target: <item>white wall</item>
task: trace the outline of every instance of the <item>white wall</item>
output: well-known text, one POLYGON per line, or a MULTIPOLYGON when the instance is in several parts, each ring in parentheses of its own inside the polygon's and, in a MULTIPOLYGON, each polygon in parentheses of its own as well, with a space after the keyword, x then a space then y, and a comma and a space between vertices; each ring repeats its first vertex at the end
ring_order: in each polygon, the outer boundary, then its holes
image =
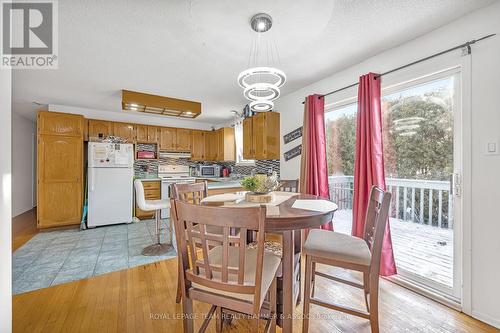
POLYGON ((16 216, 24 212, 33 208, 36 204, 36 172, 35 168, 36 132, 36 123, 30 119, 28 119, 16 113, 12 113, 12 182, 14 185, 12 189, 12 215, 16 216))
MULTIPOLYGON (((465 216, 464 226, 469 222, 470 229, 465 229, 465 237, 470 239, 470 245, 465 241, 464 247, 470 246, 470 251, 465 254, 465 260, 470 253, 471 270, 469 278, 465 276, 464 310, 475 317, 500 328, 500 285, 500 265, 498 259, 500 252, 500 220, 498 212, 498 201, 500 197, 500 155, 484 155, 485 143, 494 140, 500 141, 500 35, 478 43, 472 47, 472 57, 461 58, 459 51, 429 62, 383 78, 383 86, 394 84, 414 73, 421 73, 425 68, 439 70, 439 64, 465 64, 464 86, 469 87, 472 92, 470 96, 464 96, 464 104, 469 98, 471 116, 464 126, 464 130, 470 129, 471 153, 463 163, 471 169, 471 182, 470 191, 464 198, 464 204, 469 210, 469 216, 465 216)), ((500 1, 463 17, 428 34, 380 54, 293 93, 280 98, 276 103, 277 109, 281 114, 281 130, 283 135, 300 126, 302 122, 304 97, 313 93, 325 93, 345 86, 358 81, 359 76, 368 72, 383 72, 473 39, 492 33, 500 34, 500 1)), ((286 162, 281 158, 281 174, 283 178, 292 179, 299 177, 300 157, 286 162)), ((337 101, 357 94, 356 88, 334 97, 337 101)), ((282 153, 299 144, 299 139, 286 145, 282 144, 282 153)), ((326 97, 326 105, 333 102, 332 97, 326 97)))
POLYGON ((12 332, 12 299, 11 290, 12 286, 11 277, 11 126, 11 72, 4 69, 0 69, 0 124, 3 124, 0 134, 0 332, 12 332))

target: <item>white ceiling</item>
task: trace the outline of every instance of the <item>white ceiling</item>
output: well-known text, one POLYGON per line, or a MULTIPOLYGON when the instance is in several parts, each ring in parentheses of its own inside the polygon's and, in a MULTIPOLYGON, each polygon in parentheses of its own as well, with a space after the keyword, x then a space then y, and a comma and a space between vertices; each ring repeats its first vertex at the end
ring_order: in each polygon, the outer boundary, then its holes
POLYGON ((385 50, 433 30, 471 11, 489 4, 493 0, 342 0, 328 1, 252 0, 171 1, 65 0, 59 2, 59 70, 16 70, 13 74, 13 96, 14 110, 28 116, 33 115, 36 108, 32 102, 67 105, 117 112, 121 112, 121 88, 202 102, 202 115, 196 121, 217 124, 231 117, 230 109, 241 110, 246 102, 236 81, 238 73, 247 66, 250 48, 255 33, 250 30, 248 22, 252 15, 259 12, 269 13, 274 19, 273 27, 264 37, 276 41, 281 61, 279 66, 287 75, 287 83, 282 89, 282 94, 287 94, 385 50))

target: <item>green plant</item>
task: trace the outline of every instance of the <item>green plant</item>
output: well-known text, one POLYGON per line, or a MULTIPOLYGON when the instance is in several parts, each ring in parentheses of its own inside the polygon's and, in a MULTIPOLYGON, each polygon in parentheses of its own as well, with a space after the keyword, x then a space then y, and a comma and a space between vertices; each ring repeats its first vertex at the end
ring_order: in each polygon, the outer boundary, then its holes
POLYGON ((246 176, 248 177, 244 177, 241 181, 242 188, 248 191, 252 191, 252 192, 256 191, 259 187, 260 186, 260 182, 258 178, 254 176, 246 176))

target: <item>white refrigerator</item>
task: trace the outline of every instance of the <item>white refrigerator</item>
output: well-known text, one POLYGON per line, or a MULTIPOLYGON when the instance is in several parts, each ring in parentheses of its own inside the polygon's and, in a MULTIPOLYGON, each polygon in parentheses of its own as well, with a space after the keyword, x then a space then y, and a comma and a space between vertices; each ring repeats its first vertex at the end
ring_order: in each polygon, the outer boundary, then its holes
POLYGON ((133 198, 134 154, 133 144, 96 143, 92 142, 88 144, 88 215, 87 226, 91 228, 98 226, 133 222, 132 221, 133 198))

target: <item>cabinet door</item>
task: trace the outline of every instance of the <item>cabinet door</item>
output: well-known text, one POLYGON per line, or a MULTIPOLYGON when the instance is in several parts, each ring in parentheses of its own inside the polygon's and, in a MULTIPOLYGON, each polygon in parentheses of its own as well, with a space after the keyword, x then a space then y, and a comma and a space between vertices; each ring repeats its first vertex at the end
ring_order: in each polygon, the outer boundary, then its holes
POLYGON ((264 151, 265 159, 280 159, 280 144, 281 140, 280 133, 280 114, 276 112, 268 112, 264 113, 265 133, 265 138, 264 136, 265 144, 264 151))
POLYGON ((221 137, 219 143, 219 150, 220 154, 219 159, 222 161, 235 161, 236 156, 235 147, 235 133, 234 128, 223 128, 221 137))
POLYGON ((38 134, 62 135, 67 136, 74 136, 79 137, 83 136, 84 130, 83 126, 84 124, 84 120, 83 116, 79 115, 69 114, 47 111, 39 111, 37 118, 37 124, 38 134))
POLYGON ((106 121, 89 119, 88 128, 89 141, 98 141, 101 139, 103 139, 112 134, 113 126, 112 122, 106 121))
POLYGON ((135 125, 136 131, 136 142, 141 143, 147 143, 148 141, 148 126, 146 125, 137 124, 135 125))
POLYGON ((217 136, 215 131, 207 131, 205 135, 205 159, 208 161, 215 161, 217 158, 217 151, 218 147, 217 142, 217 136))
POLYGON ((205 133, 206 132, 193 130, 191 135, 192 139, 191 150, 191 160, 199 161, 204 159, 205 157, 205 133))
POLYGON ((246 159, 253 159, 254 157, 253 146, 253 123, 252 118, 247 118, 243 120, 243 158, 246 159))
POLYGON ((187 129, 176 128, 176 146, 177 150, 182 151, 191 151, 191 130, 187 129))
POLYGON ((160 150, 167 150, 172 151, 176 150, 176 129, 174 128, 162 127, 160 130, 160 150))
POLYGON ((47 135, 39 135, 38 140, 38 186, 37 223, 39 228, 59 226, 74 224, 79 224, 81 219, 83 192, 82 180, 83 176, 83 142, 82 138, 47 135))
POLYGON ((127 123, 122 123, 114 122, 113 125, 113 135, 119 137, 126 139, 128 143, 134 143, 135 141, 135 129, 133 124, 127 123))
POLYGON ((260 113, 252 117, 253 144, 252 144, 254 159, 266 159, 266 152, 265 137, 266 133, 265 122, 265 113, 260 113))
POLYGON ((146 142, 153 143, 158 143, 159 141, 159 128, 155 126, 149 126, 147 127, 148 137, 148 141, 146 142))

